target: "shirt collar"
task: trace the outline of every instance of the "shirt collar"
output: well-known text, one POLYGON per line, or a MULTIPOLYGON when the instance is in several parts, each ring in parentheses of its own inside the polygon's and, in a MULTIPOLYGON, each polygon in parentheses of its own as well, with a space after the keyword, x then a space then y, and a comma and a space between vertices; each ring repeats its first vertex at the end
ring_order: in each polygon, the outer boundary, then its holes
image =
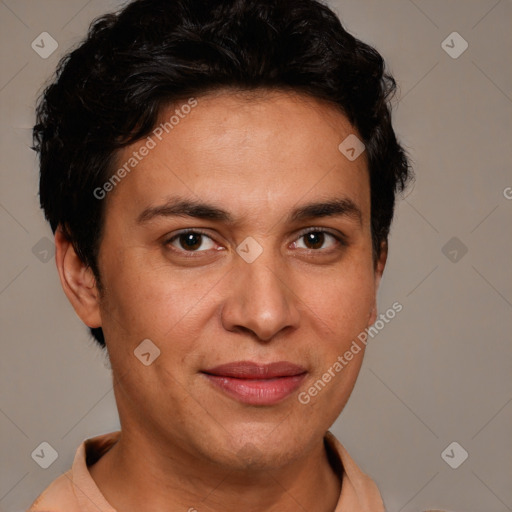
MULTIPOLYGON (((342 483, 340 496, 334 512, 343 512, 349 510, 353 512, 384 512, 384 506, 378 489, 373 481, 365 474, 358 467, 342 445, 331 432, 327 432, 324 439, 331 464, 335 472, 340 476, 342 483)), ((74 492, 81 512, 116 512, 101 493, 91 476, 88 467, 98 460, 119 440, 121 432, 117 431, 89 439, 83 442, 77 450, 72 467, 71 476, 74 492)))

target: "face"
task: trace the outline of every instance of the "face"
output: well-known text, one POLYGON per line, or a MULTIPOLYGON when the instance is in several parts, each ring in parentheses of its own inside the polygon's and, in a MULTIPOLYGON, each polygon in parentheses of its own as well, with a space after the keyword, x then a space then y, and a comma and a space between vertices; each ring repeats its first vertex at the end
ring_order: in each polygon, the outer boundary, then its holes
MULTIPOLYGON (((137 152, 141 158, 106 197, 106 217, 98 262, 104 291, 97 303, 98 323, 104 331, 116 383, 115 390, 123 430, 138 431, 193 458, 239 469, 250 463, 272 468, 299 459, 320 440, 344 407, 360 369, 363 350, 306 400, 304 394, 328 371, 375 318, 375 294, 384 261, 375 265, 372 258, 369 179, 364 153, 352 162, 340 153, 338 146, 354 129, 340 111, 301 95, 268 92, 250 96, 226 92, 204 97, 166 133, 154 136, 148 152, 139 150, 148 140, 138 142, 119 153, 119 168, 137 152)), ((162 113, 162 120, 169 120, 179 105, 162 113)))

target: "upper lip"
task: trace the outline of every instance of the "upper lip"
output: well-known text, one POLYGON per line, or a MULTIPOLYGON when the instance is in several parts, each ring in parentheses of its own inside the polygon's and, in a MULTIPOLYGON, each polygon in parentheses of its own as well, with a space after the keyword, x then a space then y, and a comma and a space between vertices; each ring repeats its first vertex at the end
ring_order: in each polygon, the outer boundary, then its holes
POLYGON ((285 361, 262 364, 249 361, 238 361, 217 366, 203 371, 205 373, 210 375, 244 379, 268 379, 282 377, 288 377, 301 375, 307 372, 304 367, 285 361))

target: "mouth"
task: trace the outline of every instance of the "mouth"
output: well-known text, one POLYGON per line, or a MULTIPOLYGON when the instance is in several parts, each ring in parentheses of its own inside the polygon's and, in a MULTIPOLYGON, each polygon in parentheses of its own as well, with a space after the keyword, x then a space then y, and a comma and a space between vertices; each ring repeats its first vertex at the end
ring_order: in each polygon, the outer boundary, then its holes
POLYGON ((298 365, 284 361, 267 364, 259 364, 248 361, 239 361, 218 366, 201 372, 215 388, 232 398, 242 403, 250 405, 273 405, 282 401, 292 394, 302 383, 307 373, 306 369, 298 365))

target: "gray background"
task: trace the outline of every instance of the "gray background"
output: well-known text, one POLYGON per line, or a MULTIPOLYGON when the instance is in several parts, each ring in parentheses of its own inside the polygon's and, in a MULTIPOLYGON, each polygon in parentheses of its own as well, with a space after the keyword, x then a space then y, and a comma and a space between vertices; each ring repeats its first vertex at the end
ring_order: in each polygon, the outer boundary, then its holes
MULTIPOLYGON (((512 347, 510 342, 512 295, 510 218, 512 206, 511 144, 512 75, 510 67, 512 2, 504 0, 389 0, 341 0, 330 2, 351 32, 380 49, 401 87, 395 113, 396 130, 411 154, 418 179, 399 206, 392 233, 390 258, 378 299, 382 313, 398 300, 404 308, 372 341, 354 394, 333 430, 362 468, 376 479, 389 512, 403 512, 439 508, 455 511, 494 512, 512 510, 512 347), (470 454, 467 460, 454 470, 440 457, 444 449, 455 440, 470 454), (440 43, 456 30, 470 46, 456 60, 446 53, 440 43)), ((121 4, 115 1, 85 0, 1 0, 0 86, 2 186, 1 191, 2 261, 0 273, 0 300, 2 315, 2 356, 0 360, 0 457, 1 463, 0 510, 22 511, 50 482, 70 466, 76 448, 84 438, 119 428, 106 357, 95 347, 61 291, 52 254, 51 233, 37 206, 38 171, 35 156, 30 149, 35 97, 65 51, 80 40, 92 18, 121 4), (30 454, 44 440, 58 451, 58 458, 46 471, 35 463, 30 454), (30 45, 45 30, 58 42, 58 49, 45 60, 30 45)), ((453 51, 460 49, 460 42, 447 40, 453 51)), ((449 455, 456 461, 462 452, 459 447, 449 455)))

